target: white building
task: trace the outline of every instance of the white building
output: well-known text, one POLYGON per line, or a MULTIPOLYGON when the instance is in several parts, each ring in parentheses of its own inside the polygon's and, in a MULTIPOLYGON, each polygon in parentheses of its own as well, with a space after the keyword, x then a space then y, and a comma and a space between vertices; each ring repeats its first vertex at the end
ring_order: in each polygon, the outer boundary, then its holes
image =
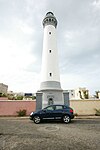
POLYGON ((69 93, 69 99, 72 100, 76 100, 74 99, 78 100, 83 99, 88 99, 89 97, 89 91, 85 88, 80 88, 79 86, 79 88, 72 90, 67 90, 69 93))
POLYGON ((8 85, 6 85, 2 83, 0 83, 0 93, 5 94, 7 94, 8 89, 8 85))
POLYGON ((100 91, 98 94, 99 100, 100 98, 100 91))

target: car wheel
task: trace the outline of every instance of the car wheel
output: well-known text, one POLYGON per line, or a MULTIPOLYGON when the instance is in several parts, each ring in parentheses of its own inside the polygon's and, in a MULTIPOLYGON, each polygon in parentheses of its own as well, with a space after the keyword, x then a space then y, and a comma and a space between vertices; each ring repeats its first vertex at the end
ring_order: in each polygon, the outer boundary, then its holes
POLYGON ((68 115, 64 115, 63 118, 63 122, 65 123, 69 123, 71 120, 69 116, 68 115))
POLYGON ((34 116, 33 121, 35 122, 33 123, 39 124, 41 120, 39 116, 34 116))

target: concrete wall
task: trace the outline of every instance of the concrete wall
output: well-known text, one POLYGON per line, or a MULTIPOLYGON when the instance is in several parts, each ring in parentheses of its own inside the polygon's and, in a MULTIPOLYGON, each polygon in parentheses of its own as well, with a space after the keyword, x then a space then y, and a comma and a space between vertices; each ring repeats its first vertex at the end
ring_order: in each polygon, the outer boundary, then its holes
POLYGON ((28 116, 31 112, 36 110, 36 101, 24 101, 20 100, 22 101, 10 100, 11 101, 6 100, 2 101, 4 100, 1 101, 0 99, 0 116, 15 116, 18 114, 16 112, 20 110, 26 109, 27 110, 27 114, 28 116))
POLYGON ((0 97, 1 102, 3 100, 8 100, 8 98, 6 97, 0 97))
POLYGON ((77 113, 79 115, 94 115, 95 113, 95 109, 100 109, 100 100, 70 100, 70 108, 71 106, 74 110, 74 113, 77 113))
MULTIPOLYGON (((28 116, 31 112, 36 110, 36 101, 19 101, 11 100, 13 101, 9 100, 11 101, 7 100, 0 100, 0 116, 15 116, 17 115, 16 111, 19 111, 21 108, 21 110, 25 109, 27 110, 27 114, 28 116)), ((100 109, 100 100, 70 100, 70 108, 71 106, 74 110, 74 113, 77 113, 79 115, 95 115, 95 108, 98 109, 100 109)))

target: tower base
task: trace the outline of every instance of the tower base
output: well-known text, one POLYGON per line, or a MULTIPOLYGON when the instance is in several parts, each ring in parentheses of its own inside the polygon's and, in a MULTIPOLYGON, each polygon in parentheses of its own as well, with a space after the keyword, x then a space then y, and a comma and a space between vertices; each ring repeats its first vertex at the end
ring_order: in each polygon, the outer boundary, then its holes
POLYGON ((37 92, 36 95, 36 110, 39 110, 49 105, 56 104, 62 104, 69 105, 69 93, 68 92, 64 92, 61 88, 60 90, 54 89, 56 90, 52 89, 54 90, 42 90, 37 92))
POLYGON ((63 91, 61 90, 43 90, 42 93, 43 91, 42 100, 42 108, 43 108, 49 105, 56 104, 64 104, 63 91))

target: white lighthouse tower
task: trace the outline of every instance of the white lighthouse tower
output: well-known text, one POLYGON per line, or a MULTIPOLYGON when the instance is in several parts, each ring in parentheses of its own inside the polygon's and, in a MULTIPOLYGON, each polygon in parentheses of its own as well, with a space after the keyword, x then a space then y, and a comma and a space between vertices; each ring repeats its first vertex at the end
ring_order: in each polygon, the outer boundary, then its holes
POLYGON ((44 107, 51 104, 64 104, 63 94, 63 90, 61 89, 60 78, 59 68, 58 53, 56 37, 56 34, 57 20, 52 12, 48 12, 43 20, 44 35, 43 42, 43 48, 42 61, 41 78, 41 82, 40 89, 43 93, 42 103, 42 107, 44 107))
POLYGON ((52 12, 48 12, 43 20, 44 35, 43 40, 43 46, 42 61, 41 76, 41 80, 40 89, 37 94, 36 97, 37 105, 36 103, 36 108, 39 109, 43 108, 51 104, 66 104, 66 95, 61 88, 60 79, 59 67, 58 54, 57 43, 56 32, 57 24, 57 20, 52 12))

